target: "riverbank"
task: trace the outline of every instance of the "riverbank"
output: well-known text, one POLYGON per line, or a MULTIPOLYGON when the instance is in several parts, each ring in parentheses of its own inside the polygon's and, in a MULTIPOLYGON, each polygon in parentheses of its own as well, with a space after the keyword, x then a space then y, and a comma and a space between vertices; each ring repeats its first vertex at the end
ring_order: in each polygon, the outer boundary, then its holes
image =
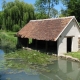
POLYGON ((14 52, 9 53, 5 55, 5 58, 9 60, 16 59, 20 59, 24 61, 26 61, 26 63, 31 64, 41 65, 45 65, 53 63, 53 61, 57 59, 58 58, 51 55, 47 55, 46 53, 42 53, 35 50, 26 50, 22 49, 24 50, 17 50, 14 52))
POLYGON ((77 62, 80 62, 80 52, 72 52, 59 56, 60 58, 70 60, 77 62))

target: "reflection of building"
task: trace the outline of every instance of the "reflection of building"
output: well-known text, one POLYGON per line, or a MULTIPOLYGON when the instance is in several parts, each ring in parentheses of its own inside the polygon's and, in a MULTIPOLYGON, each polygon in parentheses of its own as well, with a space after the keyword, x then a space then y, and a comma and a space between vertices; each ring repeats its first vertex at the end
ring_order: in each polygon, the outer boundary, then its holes
POLYGON ((59 61, 54 61, 54 64, 52 64, 48 66, 49 70, 51 70, 49 73, 45 72, 41 73, 44 74, 39 77, 43 77, 42 76, 48 78, 44 80, 67 80, 67 76, 66 75, 63 71, 59 69, 58 62, 59 61), (44 75, 45 75, 46 76, 44 76, 44 75))
POLYGON ((43 79, 44 77, 44 80, 80 80, 80 67, 78 63, 65 60, 59 59, 57 60, 59 61, 55 61, 53 65, 49 65, 48 68, 52 71, 50 73, 44 72, 40 75, 40 78, 43 79))
POLYGON ((80 80, 79 76, 80 76, 80 67, 78 63, 64 60, 59 59, 58 62, 59 69, 65 74, 66 74, 67 77, 71 78, 71 80, 76 80, 80 80), (79 78, 79 79, 78 79, 78 78, 79 78))

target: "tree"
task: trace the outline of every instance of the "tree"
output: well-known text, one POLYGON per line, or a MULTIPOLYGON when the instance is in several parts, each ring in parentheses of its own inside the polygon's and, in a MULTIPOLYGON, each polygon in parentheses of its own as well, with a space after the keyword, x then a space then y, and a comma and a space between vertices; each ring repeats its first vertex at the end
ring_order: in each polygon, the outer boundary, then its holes
POLYGON ((59 2, 59 0, 36 0, 35 4, 36 8, 36 11, 40 13, 41 14, 45 14, 49 16, 47 17, 54 17, 52 16, 56 13, 53 12, 59 13, 58 12, 54 7, 56 3, 57 5, 59 2))
POLYGON ((63 4, 68 8, 61 13, 65 15, 68 16, 75 16, 78 21, 79 23, 80 21, 80 14, 79 16, 80 12, 80 7, 79 9, 80 5, 80 0, 66 0, 68 1, 63 0, 63 4), (66 14, 64 14, 64 13, 65 13, 66 14))
POLYGON ((4 10, 6 6, 6 0, 3 0, 2 5, 2 9, 4 10))
POLYGON ((37 13, 39 12, 35 13, 35 18, 38 19, 45 19, 49 17, 44 13, 37 13))
POLYGON ((0 30, 2 28, 3 20, 3 13, 4 12, 0 11, 0 30))
MULTIPOLYGON (((19 0, 16 0, 14 2, 9 2, 5 4, 6 5, 3 11, 3 24, 2 24, 3 25, 3 29, 6 29, 6 30, 16 31, 25 25, 26 23, 29 22, 29 20, 31 20, 31 19, 35 19, 35 17, 34 17, 34 7, 31 4, 28 4, 24 2, 19 0), (18 27, 16 28, 16 27, 18 27), (6 26, 5 25, 6 25, 6 26), (5 26, 5 27, 4 26, 5 26), (15 28, 15 29, 14 28, 15 28), (15 30, 16 29, 16 30, 15 30)), ((4 4, 3 5, 4 6, 4 4)), ((5 1, 5 0, 4 0, 5 1)))

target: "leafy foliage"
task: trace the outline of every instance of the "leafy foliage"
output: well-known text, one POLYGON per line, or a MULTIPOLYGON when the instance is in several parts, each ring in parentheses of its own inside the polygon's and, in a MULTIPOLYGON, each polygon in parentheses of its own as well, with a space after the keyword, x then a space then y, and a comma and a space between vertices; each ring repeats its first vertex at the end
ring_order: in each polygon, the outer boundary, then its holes
POLYGON ((44 19, 49 18, 47 17, 49 16, 44 13, 40 13, 39 12, 35 13, 36 20, 37 19, 44 19))
POLYGON ((2 49, 7 53, 11 52, 9 51, 14 51, 16 49, 17 39, 18 38, 14 37, 14 34, 17 34, 14 32, 8 32, 1 30, 0 31, 0 48, 2 49))
POLYGON ((15 2, 10 2, 6 3, 5 0, 3 2, 3 18, 2 22, 3 20, 2 25, 2 29, 10 30, 13 31, 17 31, 22 27, 28 22, 30 22, 28 21, 35 18, 34 15, 34 7, 30 4, 25 3, 25 2, 18 0, 13 1, 15 2))
POLYGON ((36 0, 35 4, 36 8, 36 12, 37 10, 41 15, 44 14, 48 16, 49 17, 54 17, 54 14, 55 16, 58 12, 54 7, 54 5, 59 3, 59 0, 36 0), (55 15, 55 13, 56 13, 56 14, 55 15))
POLYGON ((3 18, 3 12, 0 11, 0 30, 2 28, 3 18))
POLYGON ((80 14, 79 16, 80 11, 79 6, 80 8, 80 0, 62 0, 64 5, 66 5, 67 9, 66 10, 62 10, 62 14, 65 16, 75 16, 79 23, 80 21, 80 14))
POLYGON ((15 32, 19 31, 19 27, 16 23, 13 27, 13 31, 15 32))

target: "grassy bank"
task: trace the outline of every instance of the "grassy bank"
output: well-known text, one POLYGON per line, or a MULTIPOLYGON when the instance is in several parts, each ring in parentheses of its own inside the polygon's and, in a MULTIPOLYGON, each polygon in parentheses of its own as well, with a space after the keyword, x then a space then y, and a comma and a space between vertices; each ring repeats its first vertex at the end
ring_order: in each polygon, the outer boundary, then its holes
POLYGON ((71 57, 78 58, 80 61, 80 52, 72 52, 65 54, 71 56, 73 56, 71 57))
POLYGON ((6 59, 11 59, 9 60, 16 59, 20 59, 24 61, 26 61, 26 63, 31 64, 35 64, 42 65, 51 64, 53 60, 58 59, 56 57, 49 55, 48 55, 44 53, 38 52, 34 50, 17 50, 17 51, 9 53, 10 54, 6 54, 5 58, 6 56, 6 59))
POLYGON ((10 32, 9 30, 9 32, 1 30, 0 31, 0 39, 2 39, 4 41, 8 41, 9 43, 13 43, 15 46, 17 38, 13 36, 15 35, 13 34, 16 34, 16 32, 10 32))
POLYGON ((14 37, 15 32, 9 32, 1 30, 0 31, 0 48, 4 50, 5 52, 9 52, 10 51, 15 50, 16 46, 17 39, 18 38, 14 37))

